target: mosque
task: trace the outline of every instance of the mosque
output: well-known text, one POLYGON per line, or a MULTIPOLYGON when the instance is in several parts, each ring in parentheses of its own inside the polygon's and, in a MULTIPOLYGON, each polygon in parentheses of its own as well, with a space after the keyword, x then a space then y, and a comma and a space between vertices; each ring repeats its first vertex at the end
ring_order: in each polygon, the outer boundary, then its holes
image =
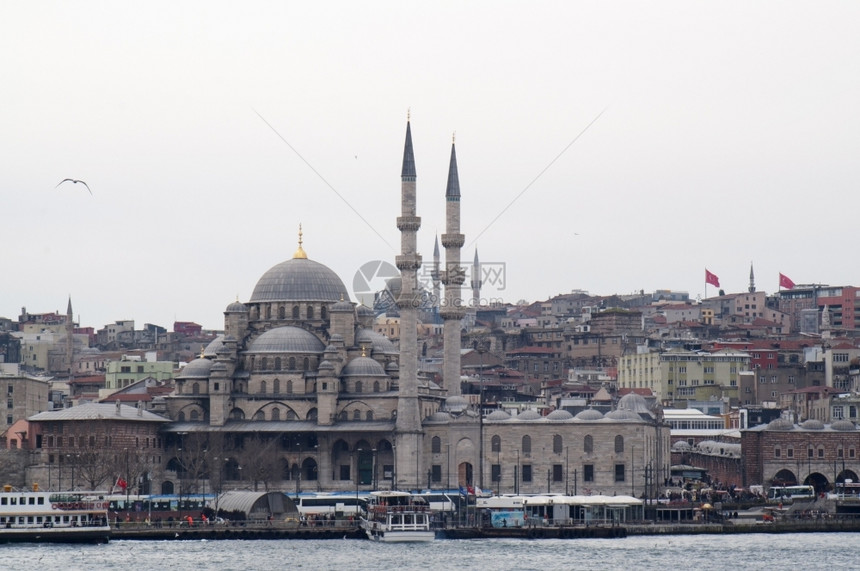
POLYGON ((649 485, 669 474, 669 431, 660 411, 649 408, 642 396, 627 394, 609 414, 589 409, 575 415, 559 409, 544 417, 530 410, 513 417, 499 410, 483 418, 460 393, 461 326, 467 312, 460 293, 465 274, 461 266, 460 192, 455 146, 452 142, 446 193, 446 230, 441 239, 445 254, 444 268, 435 272, 444 288, 439 314, 444 323, 442 387, 419 375, 417 329, 423 301, 417 274, 423 260, 417 250, 417 234, 422 222, 416 211, 417 185, 410 124, 407 120, 401 177, 401 213, 396 222, 401 234, 401 251, 394 261, 401 275, 395 301, 400 318, 400 347, 373 330, 374 310, 351 301, 343 281, 328 267, 307 257, 300 229, 298 247, 291 258, 272 267, 258 280, 249 301, 232 303, 225 309, 224 333, 176 376, 176 393, 166 398, 171 423, 165 427, 166 467, 160 475, 162 492, 173 493, 185 478, 207 482, 210 490, 263 485, 268 489, 329 491, 477 487, 503 493, 645 493, 649 485))

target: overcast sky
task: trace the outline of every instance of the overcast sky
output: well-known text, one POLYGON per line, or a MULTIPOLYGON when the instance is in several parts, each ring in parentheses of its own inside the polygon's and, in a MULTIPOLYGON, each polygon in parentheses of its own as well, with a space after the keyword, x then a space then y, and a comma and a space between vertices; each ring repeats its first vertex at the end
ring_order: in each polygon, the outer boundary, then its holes
POLYGON ((860 178, 860 6, 859 2, 676 2, 84 2, 5 2, 0 10, 0 186, 4 244, 0 250, 0 316, 16 318, 22 306, 35 313, 65 310, 69 294, 82 326, 99 327, 123 318, 172 328, 173 320, 194 321, 208 328, 223 328, 223 309, 237 298, 247 302, 260 275, 295 252, 300 222, 308 257, 331 267, 351 290, 355 273, 366 261, 392 260, 399 249, 400 172, 406 117, 410 108, 418 181, 421 255, 431 260, 435 233, 444 233, 444 195, 452 134, 456 133, 467 261, 477 245, 482 262, 504 264, 506 284, 484 288, 486 298, 541 300, 575 288, 601 294, 670 289, 705 295, 704 267, 718 275, 726 292, 746 291, 751 260, 759 290, 776 291, 779 271, 799 283, 860 284, 855 252, 860 178), (86 180, 93 196, 80 184, 55 185, 65 177, 86 180))

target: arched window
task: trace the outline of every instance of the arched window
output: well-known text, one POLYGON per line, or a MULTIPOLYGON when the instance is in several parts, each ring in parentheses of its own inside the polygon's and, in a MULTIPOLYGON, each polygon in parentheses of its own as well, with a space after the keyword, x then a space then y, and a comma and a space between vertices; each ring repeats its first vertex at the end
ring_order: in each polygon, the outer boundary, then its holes
MULTIPOLYGON (((184 411, 180 411, 178 414, 178 421, 180 422, 184 422, 185 420, 185 415, 184 411)), ((58 437, 58 442, 62 443, 61 442, 61 441, 58 437)), ((60 445, 62 444, 57 444, 60 445)))
POLYGON ((266 394, 267 390, 267 385, 266 381, 261 381, 260 386, 260 394, 266 394))
POLYGON ((195 422, 199 420, 199 414, 197 410, 192 410, 190 413, 190 421, 195 422))
POLYGON ((303 361, 303 369, 304 371, 308 371, 310 367, 310 363, 308 358, 306 356, 303 361))
POLYGON ((322 320, 326 320, 327 318, 327 308, 324 306, 321 307, 320 316, 322 320))
POLYGON ((279 421, 280 419, 280 409, 276 407, 272 409, 271 419, 274 421, 279 421))
POLYGON ((276 378, 273 382, 273 393, 277 395, 278 394, 280 394, 280 380, 276 378))
POLYGON ((373 392, 380 392, 380 385, 379 381, 374 381, 373 388, 373 392))
POLYGON ((292 307, 292 318, 297 320, 298 318, 299 320, 299 308, 297 305, 292 307))
POLYGON ((522 450, 525 455, 531 455, 531 439, 529 435, 522 436, 522 450))
POLYGON ((280 357, 276 357, 275 360, 275 370, 279 371, 281 370, 282 362, 280 357))
POLYGON ((309 305, 307 308, 307 319, 311 320, 312 319, 314 318, 314 307, 309 305))
POLYGON ((355 384, 355 393, 361 393, 362 391, 362 382, 360 381, 356 381, 355 384))
POLYGON ((271 319, 271 307, 270 305, 266 305, 265 308, 265 315, 266 319, 271 319))
POLYGON ((361 419, 361 411, 357 410, 355 410, 353 414, 353 420, 358 421, 362 420, 361 419))
POLYGON ((261 421, 265 420, 264 412, 262 410, 258 411, 253 415, 252 420, 257 421, 261 421))
POLYGON ((286 386, 286 390, 287 394, 292 394, 293 390, 293 385, 292 380, 288 380, 286 386))
POLYGON ((261 369, 265 371, 266 370, 268 370, 268 358, 264 356, 261 360, 261 369))
POLYGON ((289 360, 289 370, 294 371, 296 367, 296 362, 295 357, 290 357, 289 360))
POLYGON ((233 420, 244 420, 245 418, 245 414, 243 410, 239 408, 234 408, 230 413, 230 418, 233 420))
POLYGON ((280 319, 285 319, 286 313, 285 307, 283 306, 279 306, 278 313, 279 320, 280 319))
POLYGON ((616 435, 614 445, 615 453, 624 453, 624 438, 620 435, 616 435))
POLYGON ((441 440, 439 436, 434 436, 431 441, 431 453, 437 454, 441 452, 441 440))
POLYGON ((369 410, 366 413, 366 420, 368 421, 372 421, 373 419, 373 411, 369 410))
POLYGON ((198 395, 199 393, 199 385, 196 381, 192 386, 192 394, 194 395, 198 395))
POLYGON ((587 453, 592 453, 593 451, 593 437, 590 435, 586 435, 584 438, 584 452, 587 453))
POLYGON ((347 411, 341 411, 341 413, 339 415, 339 420, 343 421, 347 421, 348 419, 348 415, 347 411))
POLYGON ((295 412, 291 409, 290 408, 287 412, 286 416, 287 420, 296 420, 297 416, 295 412))
POLYGON ((491 440, 491 451, 494 452, 500 452, 501 450, 501 437, 497 435, 494 435, 491 440))
POLYGON ((313 408, 308 411, 306 418, 306 420, 315 421, 317 420, 318 416, 318 412, 317 408, 313 408))
POLYGON ((553 435, 553 452, 556 454, 561 454, 563 450, 563 440, 561 435, 553 435))

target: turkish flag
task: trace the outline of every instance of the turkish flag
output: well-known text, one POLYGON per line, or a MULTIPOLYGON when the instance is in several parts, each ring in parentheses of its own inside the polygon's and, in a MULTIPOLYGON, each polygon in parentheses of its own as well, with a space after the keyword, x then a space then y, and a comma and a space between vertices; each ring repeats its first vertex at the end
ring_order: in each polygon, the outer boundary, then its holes
POLYGON ((779 288, 792 289, 795 287, 795 283, 788 277, 781 273, 779 273, 779 288))
POLYGON ((705 269, 705 282, 716 287, 720 287, 719 279, 718 276, 705 269))

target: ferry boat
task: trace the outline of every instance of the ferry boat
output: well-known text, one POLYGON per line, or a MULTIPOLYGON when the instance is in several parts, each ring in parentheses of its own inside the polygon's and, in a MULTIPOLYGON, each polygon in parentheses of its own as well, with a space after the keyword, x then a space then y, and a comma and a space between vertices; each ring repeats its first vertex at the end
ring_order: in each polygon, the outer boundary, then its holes
POLYGON ((105 543, 109 541, 111 531, 108 519, 108 502, 96 492, 49 492, 39 491, 37 484, 32 491, 16 491, 7 485, 0 492, 0 543, 17 542, 84 542, 105 543))
POLYGON ((361 525, 370 540, 389 543, 404 542, 427 542, 435 539, 435 534, 430 525, 430 512, 426 501, 407 492, 393 491, 376 491, 371 493, 368 499, 367 517, 361 517, 361 525))

